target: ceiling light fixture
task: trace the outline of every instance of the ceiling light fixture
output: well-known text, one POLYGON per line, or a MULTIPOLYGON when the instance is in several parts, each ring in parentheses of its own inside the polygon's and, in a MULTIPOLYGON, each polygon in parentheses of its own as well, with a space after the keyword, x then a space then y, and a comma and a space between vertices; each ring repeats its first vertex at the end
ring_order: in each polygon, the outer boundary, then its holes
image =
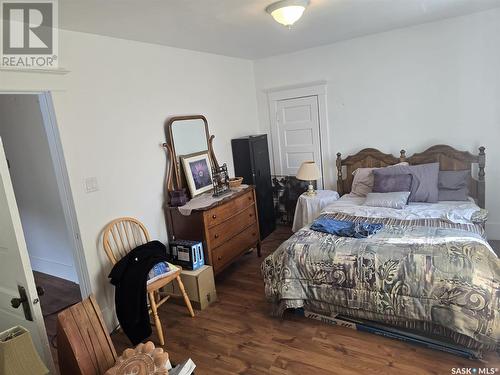
POLYGON ((267 7, 266 11, 279 23, 290 28, 296 21, 300 19, 305 9, 309 5, 309 0, 283 0, 272 4, 267 7))

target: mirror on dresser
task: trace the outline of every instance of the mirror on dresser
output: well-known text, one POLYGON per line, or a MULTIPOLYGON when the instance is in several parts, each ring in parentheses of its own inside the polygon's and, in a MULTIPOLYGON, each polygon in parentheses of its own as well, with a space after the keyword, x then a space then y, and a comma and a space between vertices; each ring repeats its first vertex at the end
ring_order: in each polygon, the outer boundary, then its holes
MULTIPOLYGON (((180 203, 175 195, 183 195, 182 189, 188 190, 185 168, 192 174, 193 168, 190 161, 188 167, 185 159, 198 158, 204 158, 211 167, 220 168, 213 151, 212 142, 215 135, 210 135, 207 119, 202 115, 171 117, 166 123, 166 135, 167 141, 164 145, 168 150, 169 171, 167 179, 167 189, 170 196, 168 203, 164 208, 168 234, 170 243, 184 240, 202 242, 204 254, 205 263, 213 267, 214 274, 219 273, 251 248, 257 248, 257 253, 260 257, 260 231, 257 213, 255 190, 252 185, 242 185, 234 188, 225 195, 215 195, 215 191, 208 193, 192 196, 190 201, 180 203)), ((217 182, 216 171, 212 180, 217 182)))
POLYGON ((167 178, 167 187, 169 191, 187 189, 188 185, 182 167, 182 158, 188 155, 201 154, 207 153, 211 166, 219 166, 213 151, 212 144, 214 136, 210 136, 207 118, 202 115, 192 115, 190 116, 178 116, 168 119, 166 126, 166 135, 167 141, 165 145, 169 151, 169 174, 167 178))

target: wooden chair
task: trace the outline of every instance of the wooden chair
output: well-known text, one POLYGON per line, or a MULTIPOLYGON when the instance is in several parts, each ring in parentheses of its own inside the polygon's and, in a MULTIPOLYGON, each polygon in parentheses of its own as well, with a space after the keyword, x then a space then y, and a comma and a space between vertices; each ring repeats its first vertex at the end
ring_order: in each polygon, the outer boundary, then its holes
MULTIPOLYGON (((104 249, 109 259, 113 265, 130 251, 136 247, 151 241, 149 233, 143 224, 135 218, 127 217, 123 217, 114 220, 107 225, 103 234, 103 243, 104 249)), ((159 340, 162 346, 165 344, 163 332, 157 309, 170 298, 169 294, 161 298, 160 289, 170 283, 176 280, 185 302, 191 316, 194 317, 194 313, 180 276, 181 271, 180 266, 178 271, 166 277, 156 280, 147 286, 147 290, 150 307, 149 312, 152 313, 159 340)))
POLYGON ((103 320, 100 309, 92 294, 90 297, 66 309, 58 314, 57 319, 57 351, 59 368, 61 375, 102 375, 110 368, 114 366, 117 358, 117 354, 114 347, 103 320))

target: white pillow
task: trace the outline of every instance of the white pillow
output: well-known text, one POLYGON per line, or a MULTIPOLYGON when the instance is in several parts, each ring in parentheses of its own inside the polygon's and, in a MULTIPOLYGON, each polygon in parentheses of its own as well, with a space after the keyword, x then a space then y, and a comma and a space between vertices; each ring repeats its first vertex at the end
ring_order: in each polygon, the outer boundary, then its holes
POLYGON ((364 203, 365 206, 380 207, 388 208, 401 209, 405 207, 408 201, 409 196, 411 192, 391 192, 387 193, 368 193, 366 199, 364 203))
POLYGON ((375 168, 357 168, 353 173, 354 178, 353 179, 351 190, 351 194, 362 197, 366 197, 366 195, 372 191, 374 183, 374 176, 372 172, 375 168))

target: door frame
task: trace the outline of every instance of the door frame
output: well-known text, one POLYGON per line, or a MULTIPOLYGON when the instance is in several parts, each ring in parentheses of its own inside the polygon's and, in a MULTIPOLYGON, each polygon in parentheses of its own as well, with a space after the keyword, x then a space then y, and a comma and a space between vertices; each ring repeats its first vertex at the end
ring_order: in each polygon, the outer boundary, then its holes
POLYGON ((74 264, 78 279, 82 299, 90 295, 92 291, 89 274, 78 222, 65 159, 54 107, 52 96, 50 91, 4 91, 0 90, 0 95, 37 95, 39 101, 45 132, 47 136, 51 158, 55 174, 59 197, 61 203, 63 208, 66 230, 69 235, 74 264))
POLYGON ((273 170, 275 175, 281 163, 280 150, 274 147, 275 143, 279 144, 279 134, 277 124, 278 115, 277 110, 278 102, 282 100, 316 96, 318 103, 318 112, 320 139, 320 148, 322 171, 321 169, 322 178, 319 182, 320 188, 329 189, 333 187, 335 164, 330 159, 330 142, 327 109, 327 81, 318 81, 309 83, 291 86, 274 88, 266 90, 268 102, 269 115, 271 131, 271 145, 273 160, 273 170))

